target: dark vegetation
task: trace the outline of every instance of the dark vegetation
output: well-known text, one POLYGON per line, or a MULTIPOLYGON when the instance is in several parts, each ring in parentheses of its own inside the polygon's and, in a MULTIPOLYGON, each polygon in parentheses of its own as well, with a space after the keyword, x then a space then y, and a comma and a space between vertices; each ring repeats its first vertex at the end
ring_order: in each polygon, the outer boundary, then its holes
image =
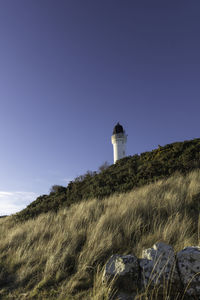
POLYGON ((140 155, 129 156, 117 161, 117 163, 110 166, 102 167, 99 172, 93 172, 89 171, 84 175, 78 177, 69 183, 67 187, 59 186, 57 185, 53 186, 49 195, 43 195, 39 197, 22 211, 16 214, 16 218, 21 221, 27 220, 45 212, 52 211, 57 211, 62 207, 69 207, 71 204, 79 202, 83 199, 97 198, 100 199, 109 196, 114 193, 120 193, 129 191, 135 187, 137 187, 168 177, 174 173, 179 172, 185 174, 192 170, 200 167, 200 139, 193 139, 193 140, 169 144, 165 146, 160 146, 156 149, 150 152, 145 152, 140 155))

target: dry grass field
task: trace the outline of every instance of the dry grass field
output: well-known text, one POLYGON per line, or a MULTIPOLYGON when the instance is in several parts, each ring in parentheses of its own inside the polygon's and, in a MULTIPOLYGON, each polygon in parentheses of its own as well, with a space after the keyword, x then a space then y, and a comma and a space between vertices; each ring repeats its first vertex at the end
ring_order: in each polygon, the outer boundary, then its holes
POLYGON ((89 299, 94 300, 107 299, 109 287, 103 287, 101 283, 102 268, 109 257, 115 253, 124 254, 133 253, 140 257, 142 249, 151 247, 155 243, 160 241, 171 244, 177 252, 187 246, 200 244, 200 170, 196 170, 185 176, 177 174, 169 178, 131 191, 125 194, 114 195, 106 199, 85 201, 73 205, 68 209, 61 210, 57 213, 51 213, 43 214, 36 218, 22 223, 16 222, 14 216, 0 219, 0 299, 89 299))

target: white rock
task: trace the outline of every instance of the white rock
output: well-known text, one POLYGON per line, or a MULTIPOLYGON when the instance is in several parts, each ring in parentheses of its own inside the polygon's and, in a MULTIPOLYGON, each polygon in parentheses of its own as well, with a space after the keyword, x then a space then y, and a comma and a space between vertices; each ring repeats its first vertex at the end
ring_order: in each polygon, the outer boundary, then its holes
POLYGON ((195 295, 196 296, 200 296, 200 247, 196 246, 192 246, 194 247, 187 247, 177 253, 178 266, 180 274, 181 280, 183 284, 186 291, 186 294, 191 296, 195 295))
POLYGON ((151 287, 159 286, 166 289, 167 287, 172 290, 174 286, 178 291, 180 288, 180 280, 178 272, 176 266, 176 261, 174 252, 172 247, 163 243, 157 243, 151 248, 142 251, 142 259, 140 259, 141 275, 141 284, 144 288, 148 286, 151 287))
POLYGON ((108 282, 113 279, 115 287, 119 290, 125 291, 129 293, 129 292, 133 292, 138 287, 139 271, 139 266, 137 257, 133 255, 112 255, 108 262, 107 261, 103 275, 103 282, 108 282))

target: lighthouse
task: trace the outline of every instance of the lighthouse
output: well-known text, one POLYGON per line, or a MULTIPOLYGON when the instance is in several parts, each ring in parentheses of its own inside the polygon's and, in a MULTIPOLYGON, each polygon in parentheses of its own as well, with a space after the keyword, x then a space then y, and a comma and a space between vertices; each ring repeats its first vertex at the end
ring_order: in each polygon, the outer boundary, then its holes
POLYGON ((122 126, 122 125, 119 124, 119 121, 114 128, 113 130, 113 134, 111 138, 111 141, 113 145, 114 161, 115 164, 117 160, 118 160, 125 157, 126 155, 126 148, 127 136, 122 126))

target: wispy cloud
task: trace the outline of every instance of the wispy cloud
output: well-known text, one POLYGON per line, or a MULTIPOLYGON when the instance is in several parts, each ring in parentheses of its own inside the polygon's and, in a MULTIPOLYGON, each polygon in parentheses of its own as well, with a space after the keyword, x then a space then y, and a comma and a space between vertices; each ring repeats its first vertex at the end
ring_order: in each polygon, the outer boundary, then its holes
POLYGON ((9 215, 17 212, 21 210, 27 206, 29 204, 36 199, 38 195, 37 194, 32 192, 18 191, 0 191, 0 215, 9 215))
POLYGON ((67 178, 63 178, 59 181, 65 182, 66 185, 71 181, 74 179, 69 177, 67 178))

